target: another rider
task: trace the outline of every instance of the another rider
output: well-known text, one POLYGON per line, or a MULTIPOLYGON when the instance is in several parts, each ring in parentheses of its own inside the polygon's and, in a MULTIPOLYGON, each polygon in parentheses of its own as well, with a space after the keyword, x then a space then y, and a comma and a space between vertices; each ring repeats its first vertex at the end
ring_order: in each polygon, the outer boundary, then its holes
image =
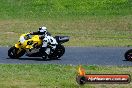
POLYGON ((44 51, 46 51, 48 44, 50 44, 52 48, 52 50, 55 50, 57 44, 58 44, 56 40, 56 38, 55 40, 47 30, 47 28, 43 26, 44 27, 39 27, 38 31, 36 32, 32 32, 29 34, 34 35, 40 35, 40 38, 43 39, 43 43, 41 49, 39 50, 43 53, 41 54, 48 54, 44 51))

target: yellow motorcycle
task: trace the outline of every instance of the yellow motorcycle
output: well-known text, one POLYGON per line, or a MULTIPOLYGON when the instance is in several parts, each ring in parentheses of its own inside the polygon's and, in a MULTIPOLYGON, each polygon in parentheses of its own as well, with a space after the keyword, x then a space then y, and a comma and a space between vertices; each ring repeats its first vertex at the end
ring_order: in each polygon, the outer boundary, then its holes
POLYGON ((8 50, 8 56, 11 58, 19 58, 23 56, 24 55, 28 56, 29 57, 42 57, 44 59, 48 59, 46 58, 53 59, 57 59, 61 57, 65 52, 65 48, 62 44, 68 41, 69 41, 69 37, 67 36, 56 36, 54 37, 56 40, 58 44, 57 43, 56 48, 53 52, 52 49, 51 44, 48 44, 46 51, 50 54, 46 55, 48 54, 42 55, 45 53, 42 53, 40 49, 43 47, 41 47, 42 45, 43 39, 38 35, 30 35, 30 33, 25 33, 27 34, 22 34, 20 37, 18 42, 8 50))

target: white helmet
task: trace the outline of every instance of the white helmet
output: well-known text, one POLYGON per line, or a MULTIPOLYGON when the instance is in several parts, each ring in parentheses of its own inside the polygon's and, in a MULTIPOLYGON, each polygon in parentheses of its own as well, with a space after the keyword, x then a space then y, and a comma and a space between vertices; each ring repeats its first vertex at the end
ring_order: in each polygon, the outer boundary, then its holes
POLYGON ((45 32, 46 35, 47 31, 47 28, 44 26, 40 27, 39 28, 40 33, 41 32, 45 32))
POLYGON ((43 27, 40 28, 43 30, 47 30, 47 28, 43 26, 43 27))
POLYGON ((40 27, 39 26, 39 30, 46 30, 48 29, 44 26, 40 27))

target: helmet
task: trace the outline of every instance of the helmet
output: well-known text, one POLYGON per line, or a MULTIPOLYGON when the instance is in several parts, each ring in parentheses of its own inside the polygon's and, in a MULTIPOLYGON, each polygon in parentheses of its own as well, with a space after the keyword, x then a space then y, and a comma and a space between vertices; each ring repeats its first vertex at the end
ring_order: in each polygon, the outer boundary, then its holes
POLYGON ((40 27, 39 26, 39 31, 42 32, 44 32, 46 35, 47 31, 47 28, 44 26, 40 27))
POLYGON ((43 27, 39 27, 39 30, 47 30, 47 29, 44 25, 43 27))

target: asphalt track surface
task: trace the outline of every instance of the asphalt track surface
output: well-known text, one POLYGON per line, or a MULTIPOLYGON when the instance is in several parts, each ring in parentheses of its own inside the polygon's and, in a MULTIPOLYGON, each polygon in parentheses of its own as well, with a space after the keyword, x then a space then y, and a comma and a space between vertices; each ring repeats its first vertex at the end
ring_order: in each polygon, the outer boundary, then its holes
POLYGON ((90 65, 113 65, 122 66, 120 65, 127 66, 132 66, 132 62, 130 61, 126 61, 124 58, 124 54, 128 49, 132 49, 130 47, 126 48, 127 47, 66 47, 66 51, 64 55, 65 56, 63 56, 58 60, 43 60, 40 58, 33 58, 25 56, 24 56, 19 59, 12 59, 8 57, 7 53, 9 48, 5 47, 0 47, 0 64, 68 64, 77 65, 81 64, 90 65))

